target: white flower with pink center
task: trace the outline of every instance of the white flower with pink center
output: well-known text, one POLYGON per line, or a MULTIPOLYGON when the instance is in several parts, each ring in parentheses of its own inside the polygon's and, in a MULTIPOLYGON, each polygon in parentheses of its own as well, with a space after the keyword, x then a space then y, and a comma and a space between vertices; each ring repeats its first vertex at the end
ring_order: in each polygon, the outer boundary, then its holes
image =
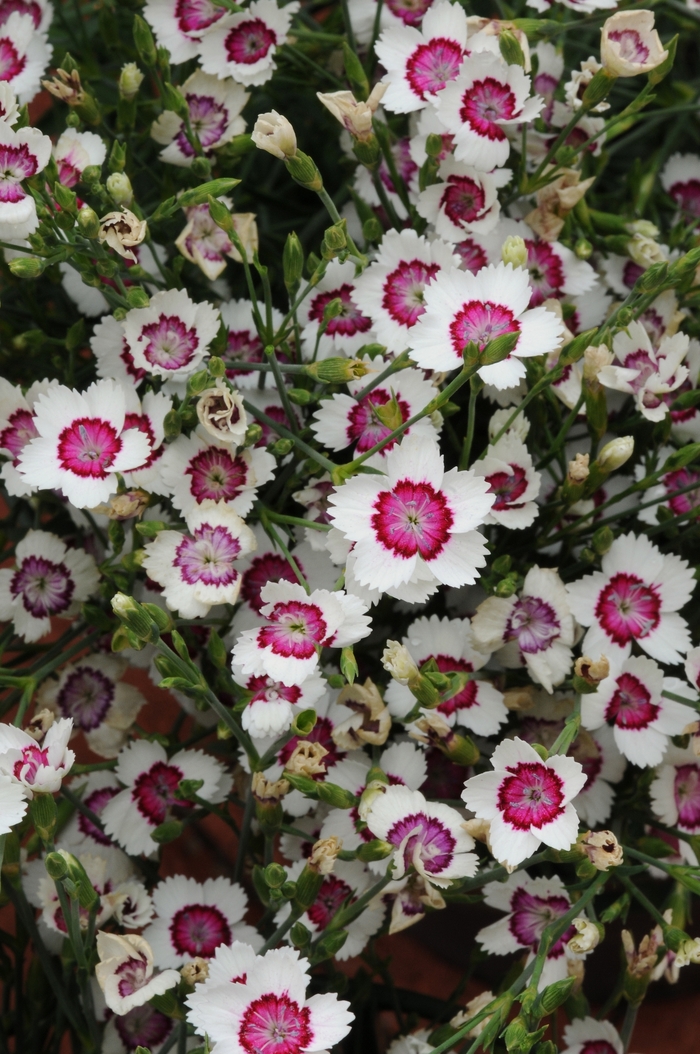
POLYGON ((375 49, 378 59, 387 72, 384 81, 388 86, 382 103, 389 111, 403 113, 417 110, 425 106, 438 91, 457 76, 466 53, 467 35, 467 18, 461 8, 443 0, 439 0, 426 13, 420 30, 411 25, 393 27, 383 32, 376 44, 375 49))
POLYGON ((652 767, 660 763, 668 745, 669 737, 680 735, 695 716, 693 709, 663 696, 665 685, 663 671, 653 660, 639 656, 628 658, 601 682, 596 692, 582 696, 581 713, 583 726, 589 729, 597 729, 605 722, 612 726, 615 741, 620 752, 631 762, 641 767, 652 767))
POLYGON ((412 791, 407 787, 395 785, 389 787, 373 801, 366 820, 369 831, 377 838, 387 841, 395 847, 392 859, 394 866, 393 877, 400 878, 413 868, 429 884, 445 888, 455 879, 473 876, 477 871, 478 857, 473 851, 475 841, 464 829, 461 814, 446 804, 428 801, 420 791, 412 791))
MULTIPOLYGON (((321 936, 336 913, 344 906, 352 906, 363 893, 376 881, 376 877, 359 861, 345 861, 337 860, 331 874, 325 876, 313 905, 302 915, 300 920, 316 938, 321 936)), ((347 938, 341 949, 333 957, 339 962, 361 954, 368 941, 381 927, 384 920, 385 906, 381 900, 375 900, 365 907, 361 914, 347 926, 347 938)), ((288 870, 289 881, 297 881, 306 864, 306 859, 299 859, 288 870)), ((275 917, 275 925, 280 925, 289 915, 291 908, 287 901, 275 917)))
POLYGON ((141 401, 133 389, 125 386, 127 409, 125 424, 127 428, 138 430, 146 436, 150 448, 148 457, 144 462, 123 475, 128 486, 142 487, 150 493, 169 494, 169 490, 164 486, 161 473, 162 462, 166 450, 164 421, 167 414, 172 408, 172 399, 163 392, 147 391, 141 401))
MULTIPOLYGON (((479 931, 475 939, 489 955, 503 955, 516 953, 525 948, 528 952, 527 963, 534 959, 544 930, 572 909, 569 892, 556 874, 550 878, 532 878, 525 872, 509 875, 504 882, 492 882, 486 887, 485 902, 488 906, 505 913, 503 917, 479 931)), ((566 944, 576 932, 572 924, 549 949, 539 986, 539 990, 566 977, 568 956, 566 944)))
MULTIPOLYGON (((655 485, 644 490, 644 503, 648 508, 640 508, 637 514, 641 521, 652 526, 658 524, 657 513, 660 507, 667 509, 675 516, 683 515, 700 506, 700 472, 691 466, 686 466, 663 474, 655 485)), ((654 471, 662 469, 668 458, 675 453, 675 448, 669 445, 658 449, 654 471)), ((644 466, 638 463, 634 471, 636 480, 642 480, 646 474, 644 466)), ((686 390, 690 390, 689 384, 686 390)))
MULTIPOLYGON (((4 240, 18 241, 37 230, 38 222, 35 199, 24 189, 23 182, 41 172, 47 164, 51 156, 51 140, 36 128, 25 127, 15 131, 8 123, 0 121, 0 233, 4 240)), ((2 39, 0 35, 0 75, 2 59, 2 39)))
POLYGON ((374 342, 371 318, 362 310, 356 297, 354 264, 349 261, 341 262, 334 260, 328 265, 324 276, 315 287, 300 309, 300 319, 304 325, 302 337, 306 344, 306 357, 312 359, 318 342, 318 357, 325 358, 334 355, 353 355, 362 345, 374 342), (324 332, 320 331, 327 305, 336 300, 341 302, 341 311, 327 323, 324 332))
POLYGON ((583 653, 594 657, 603 654, 613 661, 621 661, 630 655, 634 641, 650 656, 660 662, 678 664, 691 645, 687 623, 678 612, 690 600, 694 587, 693 569, 675 554, 663 554, 646 536, 629 533, 616 539, 611 548, 602 558, 602 570, 567 585, 570 608, 578 623, 588 629, 581 646, 583 653))
POLYGON ((665 191, 673 200, 684 215, 686 223, 694 217, 700 217, 700 157, 695 154, 685 154, 675 153, 666 163, 661 173, 661 183, 665 191))
POLYGON ((458 271, 444 274, 425 290, 425 312, 416 324, 411 337, 412 358, 421 368, 435 370, 453 370, 463 367, 463 351, 472 341, 482 350, 494 339, 509 334, 518 334, 514 349, 507 358, 495 364, 482 366, 478 374, 486 383, 501 389, 515 387, 526 374, 521 358, 550 353, 557 348, 563 335, 563 325, 557 316, 543 307, 528 308, 531 294, 527 271, 501 263, 484 268, 476 274, 458 271))
POLYGON ((417 203, 417 212, 435 226, 437 235, 451 242, 461 242, 468 232, 484 234, 492 230, 498 222, 500 211, 498 190, 511 180, 510 169, 497 169, 489 174, 448 156, 439 166, 440 182, 432 184, 420 192, 417 203))
POLYGON ((178 971, 171 969, 155 974, 153 967, 153 951, 145 938, 134 935, 121 935, 98 930, 96 939, 99 961, 95 967, 95 975, 109 1009, 120 1016, 175 987, 181 979, 178 971))
POLYGON ((491 596, 480 604, 472 620, 472 627, 477 646, 490 651, 498 651, 498 660, 511 669, 525 665, 534 681, 541 684, 550 692, 565 679, 572 666, 572 648, 575 636, 574 622, 569 605, 565 587, 556 570, 534 566, 526 575, 520 595, 507 598, 491 596))
POLYGON ((370 633, 370 621, 366 614, 367 608, 358 598, 342 591, 314 590, 309 595, 301 584, 284 581, 267 584, 261 591, 261 598, 264 602, 261 612, 267 623, 261 627, 243 631, 234 646, 232 660, 244 676, 265 675, 287 686, 301 685, 318 667, 322 647, 341 648, 355 643, 370 633))
POLYGON ((459 266, 450 246, 438 239, 431 241, 409 229, 399 231, 390 230, 384 235, 375 259, 355 283, 356 295, 372 322, 377 340, 386 346, 388 352, 399 353, 409 346, 411 331, 424 311, 424 290, 441 272, 459 266))
MULTIPOLYGON (((73 853, 95 854, 108 847, 120 853, 115 844, 96 824, 83 813, 76 811, 61 832, 59 840, 62 847, 73 853)), ((78 793, 86 807, 99 818, 105 805, 121 791, 121 785, 111 770, 102 770, 90 773, 87 777, 76 777, 71 783, 71 789, 78 793)))
MULTIPOLYGON (((392 375, 385 384, 378 385, 365 395, 358 398, 371 376, 347 383, 350 394, 337 393, 322 402, 311 423, 311 428, 321 444, 338 452, 354 445, 357 454, 363 454, 385 439, 398 424, 404 423, 424 408, 434 396, 435 389, 419 370, 409 368, 392 375), (393 411, 391 423, 387 424, 387 415, 393 411)), ((406 430, 405 435, 421 435, 427 440, 435 440, 435 429, 429 417, 425 417, 406 430)), ((387 365, 382 359, 373 359, 370 368, 379 373, 387 365)), ((385 455, 393 448, 397 441, 393 440, 380 452, 385 455)))
POLYGON ((222 502, 216 504, 210 502, 192 511, 187 518, 188 534, 170 530, 161 531, 154 540, 146 545, 143 566, 148 576, 163 588, 162 596, 168 608, 178 611, 183 618, 201 618, 207 615, 211 607, 220 604, 235 604, 240 590, 241 576, 237 561, 255 548, 255 536, 239 515, 222 502))
POLYGON ((494 771, 479 774, 467 780, 461 797, 477 818, 490 822, 489 841, 493 855, 500 862, 515 867, 536 852, 541 842, 555 849, 566 850, 575 842, 578 831, 578 816, 571 802, 585 785, 586 776, 581 765, 568 756, 555 755, 545 760, 528 744, 517 737, 512 740, 503 740, 496 748, 491 758, 494 771))
POLYGON ((355 559, 353 573, 361 584, 387 592, 410 581, 420 571, 429 571, 436 581, 457 587, 474 583, 484 562, 485 547, 481 534, 476 530, 484 521, 494 499, 488 492, 488 485, 470 471, 446 470, 437 444, 414 434, 389 452, 385 460, 386 476, 356 475, 329 496, 331 521, 354 546, 355 559))
POLYGON ((30 643, 38 640, 51 631, 51 617, 68 618, 75 615, 81 603, 89 599, 99 585, 100 577, 93 557, 80 548, 68 548, 60 538, 48 532, 29 530, 15 548, 15 567, 0 569, 0 621, 14 621, 16 633, 30 643))
POLYGON ((634 11, 619 11, 607 19, 602 28, 600 49, 601 61, 607 72, 614 77, 630 77, 650 72, 666 60, 668 53, 663 47, 657 31, 654 28, 654 13, 648 9, 634 11))
POLYGON ((249 513, 255 500, 257 488, 272 479, 276 466, 274 456, 262 448, 236 449, 230 445, 216 440, 199 428, 189 436, 181 436, 168 446, 162 459, 160 470, 163 483, 174 504, 186 517, 195 511, 211 503, 223 504, 243 517, 249 513))
POLYGON ((149 856, 156 852, 158 846, 151 837, 152 832, 161 824, 174 816, 185 816, 192 807, 191 803, 179 800, 175 794, 181 780, 202 780, 203 784, 197 793, 199 797, 214 804, 225 800, 231 786, 231 778, 222 764, 211 756, 196 750, 181 750, 169 758, 164 748, 159 743, 136 739, 120 753, 114 773, 125 788, 104 804, 101 814, 105 832, 131 855, 145 854, 149 856))
POLYGON ((20 105, 31 102, 40 89, 40 82, 50 62, 53 49, 43 31, 37 31, 36 20, 33 14, 23 9, 23 4, 20 10, 16 8, 0 22, 0 81, 6 82, 17 97, 20 105))
MULTIPOLYGON (((689 835, 694 836, 700 834, 700 760, 691 747, 683 749, 670 745, 650 787, 651 800, 654 812, 665 825, 676 828, 689 835)), ((678 838, 678 849, 683 859, 688 863, 697 867, 699 862, 696 854, 688 842, 678 838)))
POLYGON ((9 494, 14 497, 25 497, 31 494, 33 490, 22 478, 17 470, 18 457, 27 443, 38 435, 34 423, 34 405, 38 396, 56 385, 58 381, 46 379, 34 382, 23 395, 21 388, 13 385, 4 378, 0 378, 0 450, 8 459, 0 469, 0 475, 9 494))
POLYGON ((541 486, 541 476, 534 468, 531 456, 525 444, 513 433, 504 435, 495 445, 489 445, 483 458, 474 462, 473 469, 476 475, 483 477, 496 497, 486 522, 496 523, 511 529, 521 529, 531 526, 538 514, 537 500, 541 486))
MULTIPOLYGON (((389 0, 381 6, 379 14, 381 30, 395 30, 403 26, 409 26, 420 28, 422 20, 433 4, 435 0, 389 0)), ((372 40, 375 23, 379 6, 377 0, 354 0, 349 10, 352 27, 358 42, 366 45, 372 40)))
POLYGON ((219 314, 209 302, 196 303, 182 290, 168 290, 156 293, 152 298, 149 307, 130 310, 124 321, 124 335, 136 366, 157 378, 184 380, 199 368, 219 327, 219 314))
POLYGON ((12 725, 0 724, 0 772, 22 785, 26 797, 32 798, 35 793, 55 793, 60 789, 63 778, 68 774, 75 760, 75 753, 67 747, 74 725, 71 719, 60 719, 51 726, 40 744, 23 730, 12 725))
POLYGON ((123 1016, 114 1015, 110 1017, 105 1026, 103 1041, 104 1054, 132 1054, 139 1045, 148 1044, 148 1049, 157 1054, 172 1034, 175 1026, 173 1020, 147 1003, 133 1009, 123 1016))
POLYGON ((649 421, 658 421, 663 419, 670 410, 664 396, 680 387, 688 379, 689 369, 683 363, 688 350, 689 340, 687 335, 679 332, 671 336, 665 336, 655 350, 645 328, 639 321, 632 321, 626 331, 617 332, 612 343, 617 362, 600 370, 598 377, 603 386, 634 395, 637 410, 649 421))
MULTIPOLYGON (((245 119, 239 116, 248 99, 248 94, 242 86, 230 80, 222 80, 197 70, 181 85, 180 90, 188 103, 191 128, 198 138, 205 156, 210 156, 216 148, 230 141, 234 136, 245 132, 245 119)), ((151 137, 166 148, 159 153, 162 161, 184 167, 190 167, 196 154, 185 133, 183 119, 170 110, 164 110, 151 127, 151 137)))
POLYGON ((562 1054, 624 1054, 624 1045, 617 1031, 611 1022, 588 1017, 576 1019, 566 1026, 563 1033, 563 1037, 566 1047, 562 1050, 562 1054))
MULTIPOLYGON (((484 666, 490 657, 489 653, 478 649, 474 640, 469 620, 443 618, 433 615, 417 619, 409 626, 403 642, 419 667, 428 660, 434 660, 440 672, 473 674, 484 666)), ((449 724, 465 727, 479 735, 488 736, 496 734, 508 716, 501 693, 488 681, 471 676, 464 688, 446 702, 440 703, 437 709, 449 724)), ((412 710, 416 701, 408 687, 392 679, 384 697, 392 715, 402 718, 412 710)))
POLYGON ((53 156, 58 169, 59 180, 64 186, 73 187, 80 181, 83 172, 87 166, 102 166, 106 156, 106 145, 99 135, 93 132, 85 131, 80 132, 70 126, 61 135, 53 148, 53 156))
POLYGON ((94 382, 84 393, 59 385, 53 386, 38 397, 34 406, 34 426, 38 435, 26 443, 19 456, 17 470, 27 485, 40 490, 60 490, 76 508, 90 508, 107 501, 118 485, 117 475, 143 466, 152 451, 147 437, 139 429, 127 426, 125 391, 116 381, 105 379, 94 382))
POLYGON ((439 117, 447 131, 454 136, 455 158, 483 171, 489 171, 506 163, 510 150, 510 143, 505 131, 508 127, 533 121, 542 109, 543 101, 538 95, 530 97, 531 81, 519 65, 505 65, 500 57, 488 52, 478 52, 465 59, 457 78, 451 81, 437 96, 436 105, 439 117))
MULTIPOLYGON (((264 344, 258 334, 254 318, 252 301, 243 299, 222 302, 219 309, 222 320, 228 332, 226 347, 222 354, 226 365, 228 378, 240 389, 257 389, 260 375, 256 370, 238 369, 238 363, 260 363, 264 361, 264 344)), ((272 324, 275 331, 279 330, 283 319, 281 312, 273 306, 272 311, 272 324)), ((264 373, 266 387, 274 386, 274 381, 269 373, 264 373)))
POLYGON ((286 685, 263 674, 245 676, 240 667, 233 665, 233 680, 252 695, 241 715, 241 726, 254 738, 263 738, 267 736, 278 736, 289 729, 295 714, 314 705, 326 693, 327 687, 325 679, 318 673, 313 673, 305 679, 302 685, 286 685))
POLYGON ((278 1054, 315 1054, 329 1050, 349 1033, 353 1016, 349 1011, 350 1004, 340 1000, 332 993, 307 996, 309 963, 290 949, 274 949, 254 958, 238 943, 227 951, 235 953, 223 960, 229 967, 229 978, 223 983, 206 982, 187 997, 188 1019, 199 1034, 208 1036, 218 1049, 238 1054, 258 1054, 262 1051, 278 1054))
POLYGON ((197 57, 202 36, 225 15, 225 8, 218 6, 210 0, 148 0, 143 13, 153 30, 159 45, 168 49, 172 63, 181 63, 197 57))
POLYGON ((225 16, 217 27, 215 32, 208 33, 203 37, 198 50, 203 71, 222 79, 228 77, 247 87, 260 85, 268 82, 276 68, 275 55, 277 47, 285 43, 291 24, 293 15, 300 9, 296 0, 281 8, 272 0, 254 0, 247 8, 239 13, 225 16))
POLYGON ((161 968, 177 968, 197 957, 210 959, 220 945, 230 945, 234 940, 245 942, 257 950, 264 942, 255 929, 242 921, 248 906, 247 897, 241 885, 223 877, 208 879, 202 883, 182 875, 175 875, 160 882, 153 890, 153 902, 157 917, 142 934, 153 949, 154 962, 161 968))
POLYGON ((140 710, 146 701, 137 688, 121 679, 128 670, 127 661, 115 655, 95 654, 63 667, 58 678, 48 678, 40 687, 37 700, 41 708, 48 708, 58 716, 73 719, 73 734, 83 733, 90 749, 101 757, 116 757, 126 741, 128 733, 140 710))

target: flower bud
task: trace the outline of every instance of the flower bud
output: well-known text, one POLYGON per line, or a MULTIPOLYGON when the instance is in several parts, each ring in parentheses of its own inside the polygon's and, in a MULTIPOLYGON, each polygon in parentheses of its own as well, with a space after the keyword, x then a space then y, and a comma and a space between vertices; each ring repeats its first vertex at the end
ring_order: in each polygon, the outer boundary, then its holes
POLYGON ((87 238, 94 239, 98 237, 100 229, 100 222, 99 218, 93 209, 89 205, 85 205, 78 210, 77 218, 77 222, 81 233, 87 238))
POLYGON ((668 54, 664 48, 654 27, 654 15, 652 11, 635 9, 617 12, 606 20, 602 29, 601 42, 601 61, 609 75, 616 77, 629 77, 649 72, 664 62, 668 54))
POLYGON ((569 940, 567 946, 570 951, 574 954, 585 954, 596 948, 600 941, 602 936, 600 927, 585 917, 580 917, 573 920, 572 925, 577 931, 576 935, 569 940))
POLYGON ((368 863, 374 861, 385 859, 393 853, 395 849, 394 845, 388 842, 378 839, 374 839, 368 842, 363 842, 357 851, 357 858, 362 861, 368 863))
POLYGON ((288 172, 297 183, 311 191, 317 192, 323 189, 323 180, 320 172, 313 159, 301 151, 297 150, 294 155, 286 156, 285 162, 288 172))
POLYGON ((611 364, 614 357, 612 352, 604 345, 595 346, 589 345, 583 353, 583 375, 585 380, 596 380, 601 369, 611 364))
POLYGON ((589 454, 585 454, 577 453, 574 460, 570 461, 568 465, 567 481, 577 484, 584 483, 590 474, 589 465, 589 454))
POLYGON ((352 359, 333 357, 309 364, 305 368, 305 373, 315 380, 330 384, 339 384, 362 378, 369 372, 369 368, 365 362, 360 359, 352 359))
POLYGON ((11 273, 18 277, 28 279, 39 277, 44 271, 46 264, 46 260, 37 257, 27 256, 19 256, 10 260, 8 265, 11 273))
POLYGON ((609 473, 618 469, 627 462, 634 452, 634 440, 632 436, 623 436, 615 439, 609 442, 601 449, 596 460, 597 466, 606 472, 609 473))
POLYGON ((381 99, 388 86, 382 83, 377 83, 366 101, 358 101, 352 92, 345 90, 332 93, 317 93, 318 99, 356 140, 366 142, 372 138, 372 120, 381 99))
POLYGON ((523 268, 527 266, 528 258, 528 252, 526 244, 523 238, 519 236, 509 236, 504 242, 501 249, 501 257, 504 264, 510 264, 515 268, 523 268))
POLYGON ((157 643, 160 637, 158 626, 141 604, 132 598, 122 593, 116 593, 112 599, 111 604, 113 610, 123 623, 138 639, 148 643, 157 643))
POLYGON ((41 742, 49 728, 53 725, 55 718, 54 712, 45 708, 34 714, 30 721, 25 726, 24 731, 33 739, 37 742, 41 742))
POLYGON ((144 75, 135 63, 127 63, 122 68, 118 84, 119 88, 120 98, 129 101, 135 97, 144 79, 144 75))
POLYGON ((131 204, 133 200, 133 190, 128 176, 123 172, 113 172, 108 178, 106 182, 106 188, 110 196, 116 205, 121 206, 127 206, 131 204))
POLYGON ((385 669, 399 684, 408 685, 411 680, 419 676, 419 670, 408 649, 398 641, 388 640, 382 655, 382 663, 385 669))
POLYGON ((52 841, 58 818, 57 807, 53 794, 45 793, 35 793, 30 803, 30 813, 36 832, 44 843, 52 841))
POLYGON ((295 232, 291 232, 287 237, 283 252, 283 268, 285 288, 289 291, 296 289, 303 275, 304 253, 300 240, 295 232))
POLYGON ((259 115, 255 123, 251 138, 258 148, 266 151, 283 160, 294 158, 297 153, 297 142, 295 132, 293 127, 287 118, 272 110, 271 112, 259 115))

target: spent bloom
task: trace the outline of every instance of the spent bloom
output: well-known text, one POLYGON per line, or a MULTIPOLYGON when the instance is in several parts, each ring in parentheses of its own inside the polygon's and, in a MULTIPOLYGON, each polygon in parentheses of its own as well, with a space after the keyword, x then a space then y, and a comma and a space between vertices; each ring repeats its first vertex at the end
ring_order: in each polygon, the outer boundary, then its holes
POLYGON ((99 931, 97 935, 97 948, 99 959, 95 969, 96 978, 104 994, 106 1004, 115 1014, 122 1015, 135 1008, 142 1005, 155 996, 162 994, 179 983, 179 974, 174 969, 154 974, 152 949, 143 937, 131 934, 121 935, 99 931))

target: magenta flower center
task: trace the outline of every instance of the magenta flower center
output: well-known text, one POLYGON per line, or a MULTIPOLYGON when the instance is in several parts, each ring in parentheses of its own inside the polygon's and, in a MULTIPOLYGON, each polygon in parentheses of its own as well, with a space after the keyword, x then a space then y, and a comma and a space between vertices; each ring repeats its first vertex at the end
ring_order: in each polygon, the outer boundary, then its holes
POLYGON ((193 34, 199 34, 221 18, 225 13, 225 8, 218 7, 209 0, 177 0, 175 7, 175 16, 182 33, 186 35, 193 34))
POLYGON ((309 314, 310 318, 321 324, 326 306, 332 301, 341 300, 341 308, 339 314, 329 321, 325 331, 329 337, 351 337, 359 333, 367 332, 371 327, 371 320, 361 312, 351 299, 353 287, 346 283, 335 290, 319 294, 312 300, 309 314))
MULTIPOLYGON (((672 511, 677 515, 688 512, 700 505, 700 472, 689 468, 683 468, 670 473, 663 477, 663 484, 668 494, 673 496, 669 498, 668 504, 672 511), (675 493, 681 490, 686 490, 683 494, 675 493)), ((672 394, 677 397, 677 391, 672 394)))
POLYGON ((126 340, 123 338, 121 350, 119 356, 125 368, 128 375, 133 379, 137 386, 147 375, 147 371, 135 365, 132 352, 126 340))
MULTIPOLYGON (((470 679, 461 691, 448 700, 439 704, 437 710, 445 716, 449 716, 462 710, 468 710, 477 702, 478 683, 470 679)), ((453 658, 449 655, 440 654, 433 657, 440 672, 444 673, 451 672, 473 673, 473 665, 466 660, 453 658)))
POLYGON ((493 511, 501 511, 505 509, 523 506, 518 504, 518 499, 525 493, 528 483, 525 469, 518 464, 510 463, 511 473, 503 472, 497 472, 485 477, 489 485, 490 492, 495 493, 497 497, 492 507, 493 511))
POLYGON ((646 638, 660 623, 661 601, 655 588, 646 584, 635 575, 621 572, 614 575, 599 595, 596 605, 595 614, 605 632, 615 643, 622 647, 634 640, 646 638))
POLYGON ((229 62, 251 65, 264 59, 277 42, 277 35, 261 18, 253 18, 245 21, 232 28, 226 37, 225 46, 229 62))
POLYGON ((320 931, 324 929, 344 903, 352 895, 352 888, 345 882, 333 874, 324 879, 314 904, 309 908, 307 913, 310 919, 320 931))
POLYGON ((695 217, 700 216, 700 180, 696 179, 691 179, 685 182, 679 182, 674 184, 670 187, 668 192, 682 210, 695 217))
POLYGON ((78 666, 67 678, 57 697, 57 702, 63 716, 72 718, 75 725, 85 731, 92 730, 101 724, 114 699, 115 691, 114 683, 100 671, 88 666, 78 666))
MULTIPOLYGON (((533 894, 524 889, 520 888, 515 891, 511 901, 512 914, 507 925, 515 938, 523 947, 528 947, 536 954, 544 928, 568 912, 571 906, 569 900, 563 895, 553 895, 544 897, 533 894)), ((550 950, 548 958, 557 958, 563 953, 564 945, 574 934, 574 928, 570 927, 550 950)))
POLYGON ((34 422, 34 415, 28 410, 19 408, 10 415, 7 425, 0 433, 0 447, 10 452, 15 460, 28 442, 38 435, 34 422))
POLYGON ((674 781, 674 796, 678 812, 678 824, 685 829, 693 831, 700 827, 700 766, 694 762, 677 766, 674 781))
POLYGON ((264 675, 252 676, 247 682, 246 687, 248 691, 252 693, 251 703, 258 702, 278 702, 283 699, 293 705, 299 701, 301 694, 301 688, 297 686, 288 686, 275 681, 264 675))
MULTIPOLYGON (((191 125, 205 151, 210 150, 221 141, 228 124, 228 110, 211 96, 187 93, 186 97, 189 107, 191 125)), ((181 152, 187 157, 194 156, 194 150, 185 133, 181 128, 175 138, 181 152)))
POLYGON ((146 1003, 133 1009, 123 1016, 114 1016, 115 1028, 126 1050, 130 1054, 139 1046, 145 1046, 149 1049, 158 1048, 164 1041, 172 1030, 173 1024, 172 1020, 146 1003))
POLYGON ((163 823, 169 809, 183 806, 187 807, 188 803, 175 798, 174 793, 183 777, 183 773, 178 767, 162 762, 156 762, 149 769, 138 776, 132 788, 132 798, 142 816, 153 826, 163 823))
POLYGON ((144 325, 140 336, 147 342, 143 355, 151 365, 170 370, 177 370, 187 366, 195 355, 200 343, 195 328, 189 328, 176 316, 160 315, 158 321, 144 325))
MULTIPOLYGON (((20 182, 32 176, 37 172, 37 161, 26 144, 14 146, 3 143, 0 147, 0 203, 15 203, 23 200, 27 196, 20 182)), ((9 80, 23 68, 25 59, 17 60, 14 46, 6 39, 0 39, 0 80, 9 80), (15 71, 8 74, 8 68, 15 71), (19 69, 14 68, 21 62, 19 69)))
POLYGON ((191 459, 184 474, 190 476, 190 491, 199 505, 206 500, 219 501, 231 501, 239 494, 246 483, 248 474, 246 462, 239 456, 233 455, 227 448, 207 447, 191 459))
POLYGON ((229 586, 239 578, 239 572, 232 564, 241 552, 240 542, 226 527, 209 525, 205 523, 196 529, 193 537, 186 537, 178 544, 173 562, 174 566, 179 568, 182 579, 190 585, 201 584, 209 586, 229 586))
POLYGON ((462 265, 465 270, 475 274, 489 263, 485 252, 482 247, 476 244, 470 237, 452 247, 461 259, 462 265))
POLYGON ((449 327, 454 351, 461 357, 464 350, 469 343, 474 342, 481 351, 493 340, 507 333, 520 333, 520 327, 513 313, 508 307, 488 301, 470 301, 463 304, 453 317, 449 327))
POLYGON ((20 567, 13 576, 9 587, 13 598, 21 597, 21 601, 26 611, 37 618, 60 614, 69 607, 74 593, 74 583, 69 571, 63 563, 57 564, 40 556, 33 555, 24 559, 20 567))
POLYGON ((261 647, 269 647, 275 654, 296 659, 310 659, 316 652, 316 648, 324 642, 328 635, 327 626, 320 609, 316 604, 299 601, 289 601, 275 604, 272 612, 268 618, 272 624, 261 628, 258 633, 258 642, 261 647))
MULTIPOLYGON (((99 817, 106 804, 120 792, 116 787, 104 787, 96 790, 84 798, 84 805, 99 817)), ((77 813, 78 826, 82 834, 90 837, 102 845, 111 845, 113 841, 83 813, 77 813)))
MULTIPOLYGON (((241 597, 259 614, 264 603, 260 595, 262 588, 269 582, 276 583, 282 581, 297 582, 296 577, 288 563, 284 558, 274 553, 266 553, 253 559, 249 568, 243 575, 241 587, 241 597)), ((298 565, 303 575, 303 569, 297 560, 298 565)))
POLYGON ((16 779, 20 780, 29 785, 33 785, 40 769, 49 766, 48 749, 42 749, 36 745, 30 745, 22 749, 21 756, 14 764, 13 769, 13 774, 16 779))
POLYGON ((507 771, 513 774, 504 778, 499 788, 497 801, 498 807, 507 823, 519 830, 528 831, 533 827, 538 829, 556 820, 564 811, 563 781, 554 771, 544 764, 535 762, 521 762, 516 765, 508 767, 507 771))
POLYGON ((450 221, 457 227, 477 220, 484 211, 485 203, 485 193, 481 183, 467 176, 450 175, 447 180, 440 201, 440 206, 445 212, 450 221))
POLYGON ((409 479, 397 482, 392 491, 381 491, 374 503, 371 524, 381 545, 395 556, 402 559, 408 559, 418 554, 427 562, 439 555, 448 540, 454 520, 452 512, 443 493, 434 489, 429 483, 415 483, 409 479))
POLYGON ((529 278, 532 291, 529 307, 533 307, 539 305, 548 298, 561 296, 561 290, 565 280, 561 259, 546 242, 527 240, 526 244, 528 253, 528 262, 529 278))
POLYGON ((437 264, 428 264, 418 259, 410 261, 402 261, 398 266, 384 281, 383 288, 382 306, 394 320, 408 328, 414 326, 418 319, 425 311, 424 300, 424 288, 438 273, 440 269, 437 264))
POLYGON ((135 956, 128 959, 117 968, 115 972, 119 979, 117 985, 119 995, 123 998, 131 995, 145 984, 146 980, 146 961, 139 956, 135 956))
POLYGON ((638 730, 645 728, 658 717, 660 706, 651 702, 651 693, 637 677, 629 673, 623 673, 616 679, 617 687, 606 709, 605 718, 621 729, 638 730))
POLYGON ((185 906, 174 913, 169 926, 171 942, 179 955, 184 956, 209 958, 220 945, 230 945, 232 938, 230 925, 223 913, 215 906, 197 904, 185 906))
MULTIPOLYGON (((390 402, 391 394, 384 389, 376 388, 363 399, 355 403, 348 414, 348 421, 346 429, 348 443, 357 442, 357 453, 363 453, 371 448, 391 433, 392 428, 382 423, 373 410, 373 407, 385 405, 390 402)), ((403 399, 397 398, 396 402, 402 423, 410 418, 410 407, 403 399)), ((384 449, 389 450, 395 445, 396 440, 392 440, 384 449)), ((410 433, 409 429, 404 434, 410 433)))
POLYGON ((74 421, 60 432, 58 443, 58 457, 62 468, 82 478, 105 479, 110 472, 115 459, 122 449, 122 441, 115 429, 110 423, 99 418, 84 417, 74 421))
POLYGON ((548 648, 559 635, 561 626, 553 607, 547 602, 536 596, 522 596, 515 604, 509 617, 505 632, 505 640, 517 640, 520 650, 527 654, 535 654, 548 648))
POLYGON ((463 49, 456 41, 442 37, 435 37, 430 42, 418 46, 411 55, 406 65, 406 77, 411 89, 421 100, 428 94, 438 92, 457 75, 463 56, 463 49))
POLYGON ((307 1007, 301 1007, 285 993, 281 994, 269 993, 257 998, 249 1005, 244 1013, 239 1027, 238 1038, 241 1047, 249 1054, 300 1054, 310 1046, 313 1040, 313 1034, 310 1024, 310 1013, 307 1007))
POLYGON ((415 26, 419 26, 425 13, 432 4, 433 0, 386 0, 386 6, 392 13, 406 25, 415 26))
POLYGON ((421 813, 415 813, 402 818, 391 828, 387 835, 387 841, 398 847, 402 847, 405 867, 412 866, 415 858, 419 859, 424 870, 431 874, 438 874, 450 866, 453 858, 456 842, 450 830, 439 820, 421 813))
POLYGON ((580 1054, 617 1054, 616 1048, 612 1044, 607 1041, 602 1039, 585 1041, 580 1049, 580 1054))
POLYGON ((628 29, 622 30, 614 30, 608 34, 608 39, 615 42, 618 46, 618 52, 621 58, 629 62, 643 64, 647 62, 649 57, 649 49, 644 42, 641 36, 636 30, 628 29))
POLYGON ((492 77, 487 77, 482 80, 476 80, 463 96, 460 114, 462 121, 467 124, 479 135, 494 141, 501 141, 505 139, 505 132, 496 122, 513 118, 516 112, 516 102, 515 97, 509 87, 492 77))

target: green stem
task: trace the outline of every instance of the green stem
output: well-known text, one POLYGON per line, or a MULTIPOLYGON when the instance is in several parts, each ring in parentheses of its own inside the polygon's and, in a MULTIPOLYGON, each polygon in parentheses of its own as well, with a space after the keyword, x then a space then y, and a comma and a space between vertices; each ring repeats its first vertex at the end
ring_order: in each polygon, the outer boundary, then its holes
POLYGON ((469 464, 475 429, 476 408, 476 404, 479 388, 474 382, 476 378, 472 377, 470 384, 470 390, 468 406, 468 414, 467 427, 459 463, 459 470, 466 470, 469 466, 469 464))
POLYGON ((250 788, 246 799, 239 843, 237 849, 237 853, 234 871, 234 881, 240 881, 243 873, 247 848, 247 843, 249 838, 251 825, 255 810, 255 800, 252 792, 252 788, 250 788))

